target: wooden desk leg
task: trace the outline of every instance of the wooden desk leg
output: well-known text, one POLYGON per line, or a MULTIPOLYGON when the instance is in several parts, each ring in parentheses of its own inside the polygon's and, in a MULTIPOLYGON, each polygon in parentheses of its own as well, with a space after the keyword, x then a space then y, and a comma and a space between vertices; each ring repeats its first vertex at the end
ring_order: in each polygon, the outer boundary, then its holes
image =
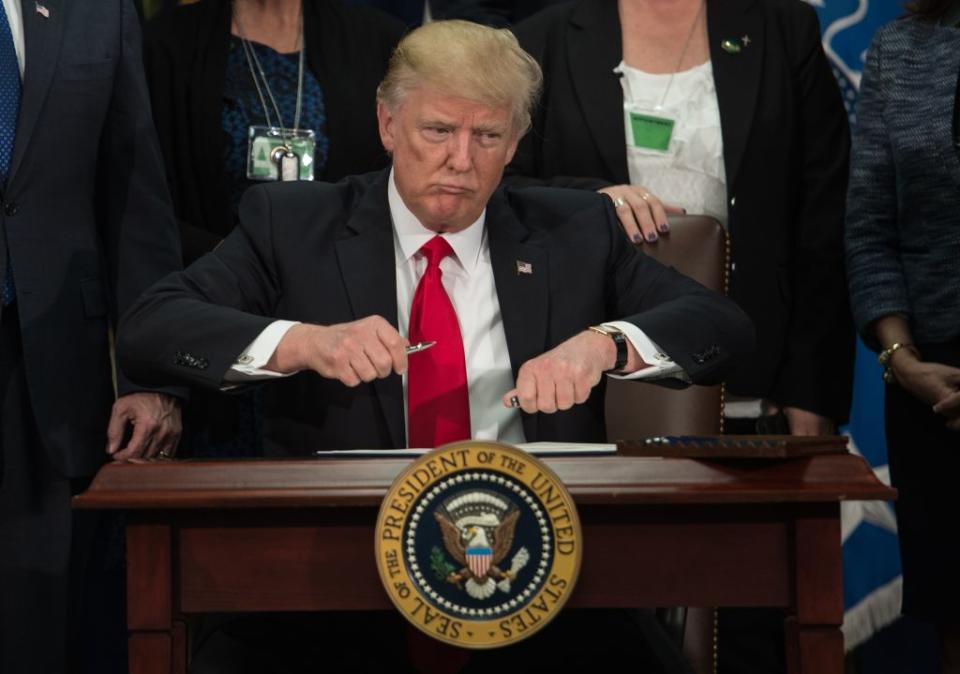
POLYGON ((818 673, 843 674, 843 637, 839 627, 829 628, 802 626, 795 617, 788 617, 786 622, 787 656, 787 674, 807 674, 818 673))
POLYGON ((798 517, 794 522, 792 541, 795 563, 794 574, 795 612, 786 619, 787 674, 843 674, 843 638, 840 629, 843 616, 841 539, 838 504, 815 509, 809 516, 798 517))
POLYGON ((127 527, 127 608, 129 636, 129 674, 186 674, 186 632, 182 622, 173 622, 172 533, 169 525, 130 522, 127 527))
POLYGON ((129 639, 129 674, 171 674, 171 666, 172 642, 169 635, 154 633, 131 633, 129 639))

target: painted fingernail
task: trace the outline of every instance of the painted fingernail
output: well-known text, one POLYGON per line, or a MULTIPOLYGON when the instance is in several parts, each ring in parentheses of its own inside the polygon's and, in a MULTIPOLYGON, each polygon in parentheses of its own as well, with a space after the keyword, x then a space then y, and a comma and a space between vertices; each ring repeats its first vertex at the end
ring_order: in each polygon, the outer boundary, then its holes
POLYGON ((632 239, 634 243, 641 243, 643 240, 641 234, 638 233, 633 235, 632 239))
POLYGON ((651 233, 647 235, 647 241, 650 242, 654 242, 656 241, 658 237, 657 237, 656 233, 651 233))
POLYGON ((520 402, 518 396, 512 396, 510 399, 510 403, 512 408, 519 408, 520 406, 520 402))
POLYGON ((669 224, 665 222, 659 225, 659 231, 662 233, 667 233, 669 230, 669 224))

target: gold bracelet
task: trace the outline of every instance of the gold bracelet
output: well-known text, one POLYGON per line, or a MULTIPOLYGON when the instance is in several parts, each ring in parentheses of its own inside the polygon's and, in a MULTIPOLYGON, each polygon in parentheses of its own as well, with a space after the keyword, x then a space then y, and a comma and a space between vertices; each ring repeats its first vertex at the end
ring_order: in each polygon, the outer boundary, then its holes
POLYGON ((880 364, 884 368, 883 375, 884 382, 892 384, 895 380, 895 376, 892 370, 891 361, 894 353, 902 348, 908 348, 916 354, 916 350, 912 343, 906 342, 896 342, 889 347, 881 351, 878 356, 878 360, 880 364))

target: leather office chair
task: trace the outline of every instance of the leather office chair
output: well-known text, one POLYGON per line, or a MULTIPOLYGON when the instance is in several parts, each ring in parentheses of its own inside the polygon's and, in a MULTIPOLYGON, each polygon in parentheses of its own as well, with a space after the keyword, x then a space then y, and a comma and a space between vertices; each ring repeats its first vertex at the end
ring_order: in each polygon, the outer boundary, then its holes
MULTIPOLYGON (((636 382, 608 379, 606 397, 606 420, 608 441, 634 440, 656 435, 719 435, 723 428, 723 386, 692 386, 680 391, 636 382)), ((716 219, 706 216, 683 216, 670 218, 670 233, 654 244, 638 244, 643 252, 691 277, 712 290, 727 293, 729 266, 729 245, 725 230, 716 219)), ((712 653, 714 610, 705 608, 668 607, 655 610, 656 616, 665 633, 690 659, 696 671, 709 671, 713 660, 712 653)))
MULTIPOLYGON (((722 432, 722 387, 691 386, 680 391, 636 382, 608 379, 606 394, 606 415, 607 437, 610 442, 621 440, 635 440, 658 435, 713 435, 722 432)), ((728 246, 726 232, 716 219, 706 216, 682 216, 670 218, 670 233, 653 244, 638 244, 643 252, 693 278, 708 288, 725 293, 728 277, 728 246)))

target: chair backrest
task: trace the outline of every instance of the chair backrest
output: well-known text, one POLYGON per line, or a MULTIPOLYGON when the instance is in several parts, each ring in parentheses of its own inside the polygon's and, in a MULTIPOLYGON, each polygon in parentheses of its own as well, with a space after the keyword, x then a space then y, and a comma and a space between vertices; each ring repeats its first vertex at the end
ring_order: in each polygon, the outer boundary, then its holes
MULTIPOLYGON (((722 386, 691 386, 680 391, 643 383, 608 379, 606 397, 606 415, 607 437, 609 441, 634 440, 657 435, 713 435, 722 432, 722 386)), ((693 278, 706 287, 722 293, 726 291, 728 263, 727 233, 716 219, 705 216, 684 216, 670 218, 670 233, 654 244, 639 244, 643 252, 693 278)))

